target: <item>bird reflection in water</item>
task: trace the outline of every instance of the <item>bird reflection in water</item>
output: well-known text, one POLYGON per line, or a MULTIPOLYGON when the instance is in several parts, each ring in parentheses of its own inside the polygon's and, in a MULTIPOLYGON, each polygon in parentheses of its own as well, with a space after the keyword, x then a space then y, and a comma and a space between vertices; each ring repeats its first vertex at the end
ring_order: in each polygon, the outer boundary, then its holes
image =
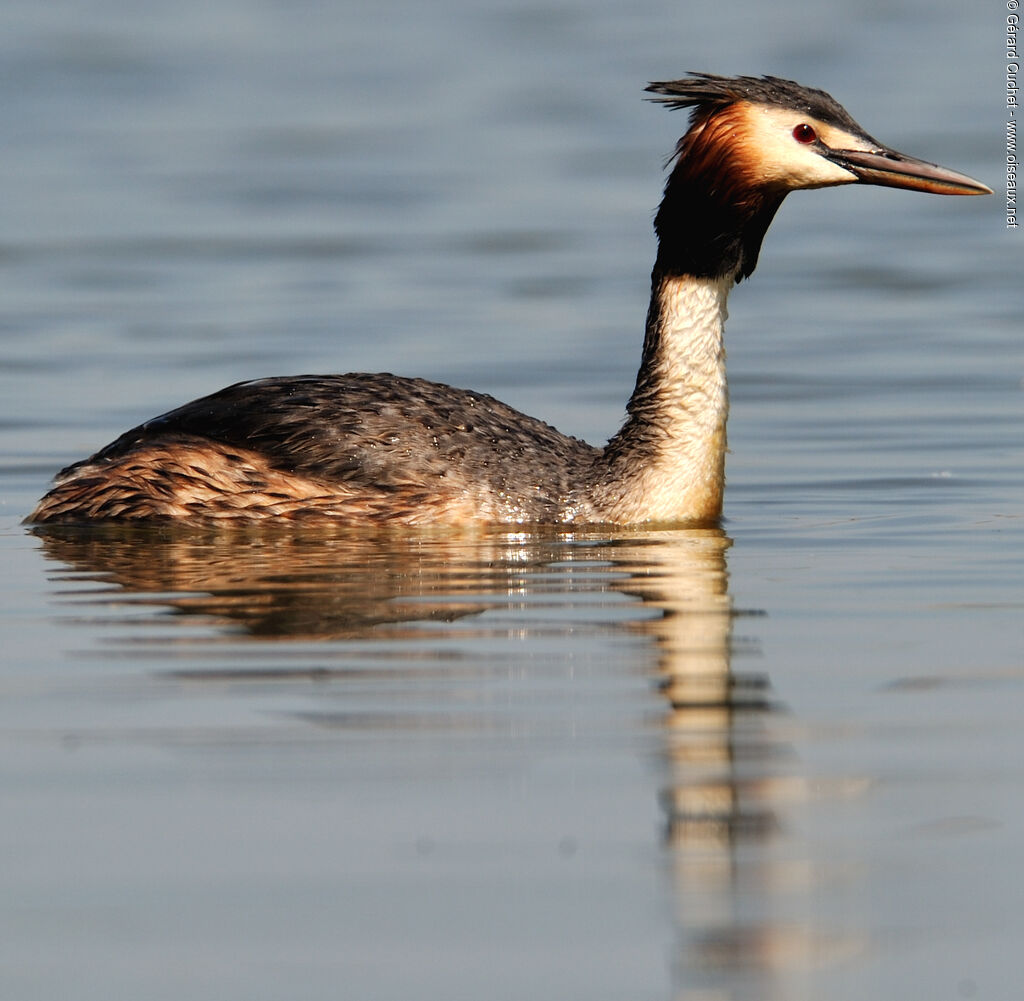
POLYGON ((720 530, 669 533, 640 545, 619 545, 615 564, 629 575, 622 588, 663 614, 630 626, 650 636, 657 651, 659 689, 666 705, 662 718, 662 750, 666 777, 662 795, 666 843, 679 938, 676 999, 790 998, 787 975, 830 964, 864 951, 860 932, 823 927, 814 919, 818 874, 798 849, 789 857, 777 846, 786 841, 785 810, 810 798, 858 793, 861 783, 815 783, 813 789, 776 721, 785 716, 764 674, 733 671, 732 659, 750 652, 734 634, 734 624, 759 613, 735 610, 728 589, 726 553, 732 542, 720 530))
MULTIPOLYGON (((387 664, 387 682, 400 685, 403 674, 429 681, 433 659, 438 678, 486 670, 430 653, 456 622, 460 637, 506 638, 507 623, 495 631, 482 612, 569 593, 594 593, 639 599, 641 612, 614 627, 649 638, 660 709, 657 741, 668 884, 675 905, 678 942, 674 963, 677 1001, 690 998, 784 997, 787 975, 861 950, 857 934, 815 927, 815 876, 802 859, 777 848, 785 839, 785 811, 812 793, 780 729, 783 718, 765 675, 733 671, 732 659, 751 653, 733 630, 743 620, 729 594, 726 555, 732 541, 718 528, 622 531, 614 536, 563 531, 353 535, 322 532, 159 530, 105 526, 86 529, 56 526, 34 529, 48 558, 68 569, 56 581, 67 586, 77 608, 100 607, 107 624, 112 610, 127 603, 137 626, 139 606, 153 606, 159 621, 201 624, 224 642, 298 641, 309 656, 282 656, 285 667, 268 667, 255 657, 244 667, 192 666, 184 639, 186 667, 168 672, 191 683, 352 678, 352 666, 325 653, 327 640, 367 651, 366 641, 401 640, 401 662, 387 664)), ((423 711, 399 706, 394 712, 318 711, 296 714, 302 724, 333 728, 424 726, 423 711)), ((487 716, 476 711, 436 715, 428 724, 440 731, 487 726, 487 716)), ((559 629, 558 620, 525 617, 519 633, 559 629)), ((159 642, 173 650, 178 641, 165 630, 159 642)))

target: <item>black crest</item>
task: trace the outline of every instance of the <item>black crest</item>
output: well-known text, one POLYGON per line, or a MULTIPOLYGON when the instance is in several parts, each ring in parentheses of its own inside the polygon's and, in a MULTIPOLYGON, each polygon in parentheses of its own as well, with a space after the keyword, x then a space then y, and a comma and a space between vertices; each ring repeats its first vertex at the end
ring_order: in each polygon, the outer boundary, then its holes
POLYGON ((671 109, 694 109, 694 113, 709 112, 742 101, 779 106, 805 112, 821 121, 847 130, 864 134, 863 130, 841 105, 824 91, 803 86, 793 81, 771 76, 754 77, 750 76, 728 77, 706 73, 692 73, 686 78, 673 81, 651 82, 645 91, 660 95, 649 100, 667 105, 671 109))

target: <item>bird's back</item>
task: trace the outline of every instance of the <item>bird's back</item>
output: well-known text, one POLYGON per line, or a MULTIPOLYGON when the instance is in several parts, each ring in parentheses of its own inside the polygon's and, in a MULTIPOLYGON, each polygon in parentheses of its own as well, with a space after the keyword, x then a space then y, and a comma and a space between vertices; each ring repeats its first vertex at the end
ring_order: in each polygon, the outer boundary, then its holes
POLYGON ((602 452, 488 396, 424 380, 380 374, 281 377, 240 383, 189 403, 130 430, 91 457, 66 469, 31 517, 36 521, 77 519, 170 517, 198 520, 284 516, 400 523, 488 521, 553 522, 571 519, 570 498, 582 485, 602 452))

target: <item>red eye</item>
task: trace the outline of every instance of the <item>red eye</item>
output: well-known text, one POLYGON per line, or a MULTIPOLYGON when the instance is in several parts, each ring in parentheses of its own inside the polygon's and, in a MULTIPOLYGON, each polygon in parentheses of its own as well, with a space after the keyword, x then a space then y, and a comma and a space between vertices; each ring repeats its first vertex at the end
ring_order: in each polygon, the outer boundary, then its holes
POLYGON ((809 125, 805 123, 801 123, 793 129, 793 137, 799 142, 803 144, 809 144, 815 142, 817 138, 815 130, 809 125))

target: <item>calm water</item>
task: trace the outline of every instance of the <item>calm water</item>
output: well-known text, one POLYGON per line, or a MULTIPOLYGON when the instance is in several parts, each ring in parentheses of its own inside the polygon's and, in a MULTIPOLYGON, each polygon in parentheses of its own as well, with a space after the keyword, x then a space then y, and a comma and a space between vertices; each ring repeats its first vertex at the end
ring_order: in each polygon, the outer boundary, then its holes
POLYGON ((803 193, 790 198, 768 237, 757 274, 734 293, 728 334, 733 411, 724 531, 340 537, 314 533, 36 532, 19 525, 55 470, 139 420, 240 378, 305 371, 398 370, 484 390, 592 441, 615 431, 637 366, 662 162, 685 120, 640 102, 642 83, 692 69, 776 73, 829 89, 881 140, 1000 185, 1003 136, 1002 4, 971 14, 924 2, 822 6, 634 4, 327 3, 10 3, 0 13, 0 53, 7 84, 0 108, 0 545, 3 551, 0 689, 0 998, 20 999, 712 999, 1017 998, 1024 813, 1024 467, 1019 239, 1004 232, 1001 199, 942 199, 871 189, 803 193))

